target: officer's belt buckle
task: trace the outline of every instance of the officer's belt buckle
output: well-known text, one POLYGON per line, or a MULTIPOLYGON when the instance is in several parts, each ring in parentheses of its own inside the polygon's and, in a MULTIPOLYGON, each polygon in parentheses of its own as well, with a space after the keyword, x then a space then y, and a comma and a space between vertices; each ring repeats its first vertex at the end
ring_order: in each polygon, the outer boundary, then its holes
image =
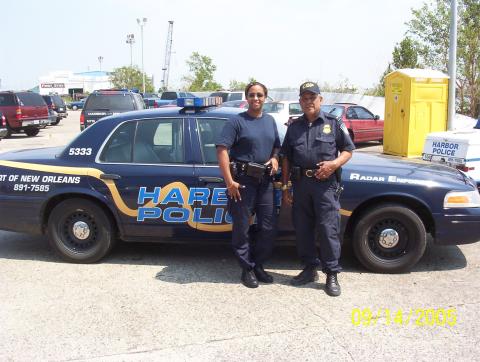
POLYGON ((306 170, 305 171, 305 176, 310 178, 313 177, 314 177, 315 173, 314 171, 316 170, 308 169, 306 170))

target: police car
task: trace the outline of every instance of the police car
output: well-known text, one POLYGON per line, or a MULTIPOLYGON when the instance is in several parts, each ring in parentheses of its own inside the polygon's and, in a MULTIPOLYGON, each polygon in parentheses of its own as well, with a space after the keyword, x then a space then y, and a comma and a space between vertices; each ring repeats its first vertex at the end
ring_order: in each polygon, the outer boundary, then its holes
MULTIPOLYGON (((0 155, 0 229, 36 234, 48 234, 51 245, 66 261, 82 263, 96 262, 108 254, 117 239, 128 241, 209 241, 230 239, 231 219, 226 208, 227 201, 225 185, 217 165, 215 143, 225 122, 241 112, 239 108, 216 107, 217 98, 186 98, 177 100, 179 107, 128 112, 104 118, 87 128, 66 147, 16 151, 0 155)), ((353 158, 344 168, 342 177, 345 190, 341 196, 342 239, 352 243, 357 257, 366 268, 378 272, 398 272, 410 269, 424 254, 428 232, 437 244, 462 244, 480 241, 480 196, 472 179, 456 169, 420 161, 406 161, 386 156, 356 153, 353 158)), ((279 206, 279 241, 295 241, 289 208, 279 206)))

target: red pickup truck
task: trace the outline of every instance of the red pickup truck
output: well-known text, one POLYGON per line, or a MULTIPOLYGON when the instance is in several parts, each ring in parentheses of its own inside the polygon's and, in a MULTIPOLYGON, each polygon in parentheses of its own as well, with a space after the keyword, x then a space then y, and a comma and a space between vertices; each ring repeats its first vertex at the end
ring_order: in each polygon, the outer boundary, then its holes
POLYGON ((6 118, 7 138, 13 133, 19 133, 23 131, 27 136, 35 136, 38 134, 41 127, 49 123, 49 117, 48 108, 44 100, 39 94, 27 91, 2 91, 0 94, 0 110, 6 118))

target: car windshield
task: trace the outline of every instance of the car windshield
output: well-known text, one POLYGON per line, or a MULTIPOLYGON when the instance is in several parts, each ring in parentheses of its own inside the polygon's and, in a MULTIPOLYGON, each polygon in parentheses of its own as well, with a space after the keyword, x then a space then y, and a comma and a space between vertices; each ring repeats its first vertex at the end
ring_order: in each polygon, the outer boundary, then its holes
POLYGON ((63 100, 60 96, 56 95, 51 97, 53 98, 52 99, 55 105, 61 107, 65 105, 63 100))
POLYGON ((17 97, 18 97, 20 101, 22 106, 46 106, 46 104, 42 97, 39 94, 27 92, 20 92, 22 93, 17 93, 17 97))
POLYGON ((125 111, 134 110, 133 98, 126 94, 111 94, 107 95, 103 94, 99 94, 97 95, 93 95, 89 97, 85 107, 90 110, 99 109, 105 109, 115 111, 125 111))
POLYGON ((143 96, 143 98, 159 98, 159 95, 156 93, 144 93, 143 96))
POLYGON ((321 109, 323 112, 332 114, 336 116, 337 117, 341 117, 343 113, 344 109, 344 106, 332 105, 323 105, 322 104, 321 109))
POLYGON ((270 113, 278 113, 284 109, 284 105, 283 103, 279 103, 272 102, 268 103, 265 103, 263 106, 263 112, 270 113))

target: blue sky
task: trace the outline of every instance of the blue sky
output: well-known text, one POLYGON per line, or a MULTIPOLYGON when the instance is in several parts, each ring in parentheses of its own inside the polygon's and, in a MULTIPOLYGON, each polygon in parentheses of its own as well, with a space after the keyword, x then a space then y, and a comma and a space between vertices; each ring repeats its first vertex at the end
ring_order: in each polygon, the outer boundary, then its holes
POLYGON ((168 21, 173 20, 173 51, 170 70, 170 84, 172 89, 182 87, 182 77, 189 73, 185 61, 195 51, 212 58, 217 68, 215 79, 226 87, 231 79, 244 81, 253 76, 270 87, 296 87, 306 79, 335 84, 346 77, 352 84, 362 87, 371 87, 376 83, 390 60, 394 45, 402 39, 406 30, 405 22, 411 19, 411 9, 421 7, 425 0, 251 0, 195 1, 191 0, 161 1, 141 0, 131 1, 119 0, 39 1, 16 0, 0 2, 2 17, 2 55, 0 59, 0 71, 1 87, 5 89, 21 89, 30 88, 38 84, 38 77, 56 70, 70 70, 76 72, 99 69, 98 57, 103 56, 102 71, 130 64, 130 47, 125 43, 127 34, 134 33, 136 40, 133 49, 133 64, 141 64, 140 30, 135 18, 148 18, 144 31, 144 61, 146 74, 154 75, 156 88, 161 84, 168 21))

